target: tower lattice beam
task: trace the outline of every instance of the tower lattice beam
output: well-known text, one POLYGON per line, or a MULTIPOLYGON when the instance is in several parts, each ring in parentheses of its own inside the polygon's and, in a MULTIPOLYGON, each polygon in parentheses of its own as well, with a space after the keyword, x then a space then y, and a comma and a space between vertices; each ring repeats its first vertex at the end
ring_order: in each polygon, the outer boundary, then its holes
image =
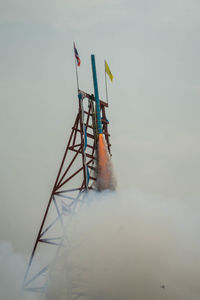
MULTIPOLYGON (((46 289, 48 276, 51 264, 61 252, 62 248, 66 247, 67 240, 66 225, 73 216, 74 213, 83 202, 88 190, 95 189, 96 175, 96 162, 97 158, 96 154, 97 146, 97 131, 96 106, 94 96, 79 90, 79 103, 78 110, 64 154, 47 206, 39 229, 30 258, 24 279, 23 288, 23 293, 29 292, 40 293, 44 293, 46 289)), ((102 129, 107 145, 108 150, 111 156, 110 148, 111 146, 109 139, 108 126, 109 123, 106 117, 106 109, 109 105, 100 99, 100 110, 102 125, 102 129)), ((82 297, 77 291, 71 294, 70 299, 77 299, 82 297)))

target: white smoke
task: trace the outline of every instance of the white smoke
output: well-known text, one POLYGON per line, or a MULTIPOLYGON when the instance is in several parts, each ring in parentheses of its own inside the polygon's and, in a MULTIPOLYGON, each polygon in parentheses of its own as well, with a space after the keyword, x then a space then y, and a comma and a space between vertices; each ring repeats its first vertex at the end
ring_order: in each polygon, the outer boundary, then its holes
MULTIPOLYGON (((0 300, 21 300, 22 296, 21 289, 26 268, 27 268, 27 262, 24 256, 20 254, 15 253, 10 242, 4 241, 0 241, 0 300)), ((37 295, 30 294, 25 298, 28 300, 34 300, 39 299, 35 296, 37 295)))
MULTIPOLYGON (((200 236, 199 232, 200 224, 199 212, 200 202, 194 200, 184 201, 161 199, 155 196, 145 196, 138 192, 105 192, 99 193, 90 193, 86 203, 72 218, 71 222, 66 229, 68 245, 52 268, 46 299, 51 300, 69 300, 72 294, 83 295, 78 299, 97 300, 133 300, 200 300, 200 236)), ((20 290, 27 265, 27 260, 23 255, 15 253, 10 243, 1 240, 0 245, 0 300, 21 300, 20 290)), ((36 300, 38 295, 32 294, 27 294, 25 299, 36 300)))
POLYGON ((200 224, 199 211, 200 205, 198 201, 191 200, 187 202, 163 199, 153 196, 146 196, 136 192, 125 192, 121 193, 111 192, 103 192, 98 194, 93 193, 89 195, 87 204, 74 216, 70 225, 67 229, 67 234, 69 245, 58 260, 52 269, 51 278, 48 290, 47 299, 70 299, 67 294, 78 293, 83 296, 79 299, 95 300, 93 299, 114 300, 163 300, 200 300, 200 236, 199 232, 200 224))

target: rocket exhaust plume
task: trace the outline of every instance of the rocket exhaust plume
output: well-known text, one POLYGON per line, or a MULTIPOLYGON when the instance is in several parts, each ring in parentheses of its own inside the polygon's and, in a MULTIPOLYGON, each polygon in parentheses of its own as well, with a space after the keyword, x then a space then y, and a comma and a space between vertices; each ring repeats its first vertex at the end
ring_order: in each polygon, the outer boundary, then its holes
POLYGON ((106 189, 113 190, 115 189, 115 185, 113 173, 112 166, 108 152, 106 144, 104 139, 103 134, 99 134, 98 146, 97 159, 97 188, 99 191, 106 190, 106 189))

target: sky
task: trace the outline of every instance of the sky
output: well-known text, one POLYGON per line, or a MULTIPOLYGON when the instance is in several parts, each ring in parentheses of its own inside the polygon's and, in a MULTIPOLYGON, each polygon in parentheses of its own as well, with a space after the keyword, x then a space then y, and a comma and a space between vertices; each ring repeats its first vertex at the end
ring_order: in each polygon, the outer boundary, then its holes
POLYGON ((113 165, 118 183, 118 190, 134 189, 150 195, 159 195, 171 201, 178 198, 190 201, 200 197, 199 186, 200 164, 199 158, 200 144, 199 134, 200 124, 199 114, 200 78, 200 62, 199 58, 200 46, 199 36, 200 32, 200 2, 196 0, 151 0, 94 0, 47 0, 0 0, 0 78, 1 102, 0 119, 1 151, 0 164, 1 188, 0 239, 10 241, 16 251, 30 253, 37 232, 51 191, 78 106, 72 41, 75 41, 81 60, 79 75, 80 88, 89 93, 93 93, 90 55, 95 53, 99 83, 100 97, 105 100, 104 71, 104 59, 106 59, 114 76, 113 83, 108 82, 109 104, 107 115, 110 122, 109 128, 111 136, 113 165))

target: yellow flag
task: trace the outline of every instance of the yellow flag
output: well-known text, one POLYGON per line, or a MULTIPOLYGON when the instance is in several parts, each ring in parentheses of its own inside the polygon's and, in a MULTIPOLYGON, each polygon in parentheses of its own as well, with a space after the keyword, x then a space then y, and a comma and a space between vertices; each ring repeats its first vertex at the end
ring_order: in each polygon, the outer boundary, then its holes
POLYGON ((105 71, 108 75, 111 81, 113 81, 113 74, 112 74, 108 65, 106 61, 105 62, 105 71))

